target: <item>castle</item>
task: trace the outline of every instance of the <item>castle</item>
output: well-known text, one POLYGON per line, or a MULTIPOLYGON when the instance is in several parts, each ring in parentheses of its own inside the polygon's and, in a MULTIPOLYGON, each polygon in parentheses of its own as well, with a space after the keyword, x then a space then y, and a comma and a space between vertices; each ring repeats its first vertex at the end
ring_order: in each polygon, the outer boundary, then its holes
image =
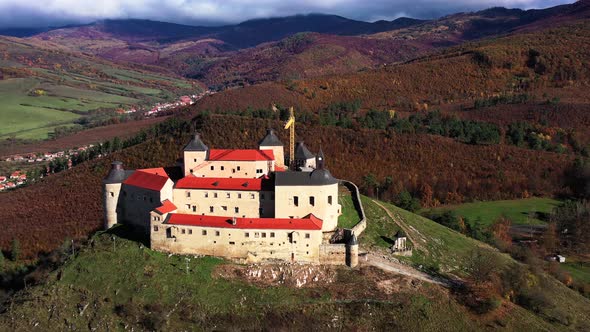
POLYGON ((358 244, 355 234, 348 232, 343 243, 332 243, 341 209, 338 199, 339 182, 326 168, 322 150, 316 156, 300 141, 295 148, 295 159, 286 166, 283 145, 272 130, 268 130, 267 135, 259 142, 258 149, 209 149, 197 133, 184 148, 182 165, 175 167, 125 170, 121 162, 113 162, 111 170, 103 182, 105 230, 117 223, 129 224, 149 235, 151 249, 170 253, 208 255, 248 262, 271 260, 328 264, 344 264, 355 266, 358 262, 358 244))

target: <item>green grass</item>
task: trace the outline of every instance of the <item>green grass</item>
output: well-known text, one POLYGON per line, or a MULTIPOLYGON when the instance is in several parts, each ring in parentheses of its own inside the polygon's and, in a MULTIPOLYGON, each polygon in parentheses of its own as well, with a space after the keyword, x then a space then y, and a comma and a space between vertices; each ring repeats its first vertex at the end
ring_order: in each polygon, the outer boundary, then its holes
POLYGON ((451 210, 468 219, 470 223, 474 223, 479 217, 484 225, 489 225, 499 218, 504 215, 510 219, 514 225, 541 225, 546 222, 538 217, 550 213, 554 208, 560 204, 560 201, 548 198, 531 198, 525 199, 496 201, 467 203, 458 205, 454 205, 420 211, 424 215, 439 214, 451 210))
POLYGON ((360 220, 360 218, 355 208, 352 200, 352 196, 347 192, 345 193, 339 193, 339 203, 342 207, 341 214, 338 219, 338 227, 345 228, 349 229, 356 225, 360 220))
POLYGON ((570 262, 565 261, 567 262, 559 265, 559 266, 569 273, 575 281, 583 283, 590 283, 590 262, 578 262, 574 261, 570 262))

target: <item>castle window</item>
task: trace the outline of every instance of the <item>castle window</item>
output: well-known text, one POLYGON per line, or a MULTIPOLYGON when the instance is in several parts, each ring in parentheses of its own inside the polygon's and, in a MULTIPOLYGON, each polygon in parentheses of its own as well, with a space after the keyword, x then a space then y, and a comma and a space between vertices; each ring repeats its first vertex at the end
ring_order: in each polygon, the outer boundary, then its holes
POLYGON ((310 233, 305 233, 305 238, 308 239, 310 238, 310 233))
POLYGON ((251 193, 250 196, 251 199, 255 199, 255 194, 253 193, 251 193))
POLYGON ((238 199, 241 199, 242 198, 242 194, 240 193, 238 193, 237 196, 238 199))
POLYGON ((212 206, 210 206, 209 209, 212 214, 214 211, 214 207, 212 206))
POLYGON ((241 169, 241 167, 239 166, 237 166, 237 170, 240 171, 241 169))
POLYGON ((150 203, 153 203, 153 199, 154 198, 150 197, 150 203))
POLYGON ((315 206, 315 198, 314 196, 310 196, 309 199, 309 203, 311 206, 315 206))
POLYGON ((186 232, 185 228, 184 230, 183 228, 181 231, 182 234, 185 234, 186 232))
POLYGON ((211 166, 210 169, 211 170, 213 171, 214 170, 214 166, 211 166))
POLYGON ((299 200, 298 196, 294 196, 293 199, 294 204, 295 206, 299 206, 299 200))
POLYGON ((194 159, 194 162, 197 162, 197 159, 194 159))
POLYGON ((186 209, 189 210, 191 209, 191 205, 190 204, 186 204, 186 209))
POLYGON ((332 196, 330 196, 332 195, 328 196, 328 204, 330 205, 334 204, 332 202, 332 196))
POLYGON ((220 236, 220 232, 219 231, 215 231, 215 236, 220 236))
POLYGON ((227 206, 222 206, 223 211, 227 211, 227 206))
POLYGON ((235 245, 235 242, 229 242, 230 245, 235 245))
POLYGON ((157 232, 158 230, 158 226, 154 226, 154 231, 157 232))
POLYGON ((114 197, 114 192, 110 192, 110 196, 113 197, 114 197))
POLYGON ((266 238, 266 232, 263 232, 262 234, 262 238, 266 238))
POLYGON ((186 191, 186 197, 189 198, 191 197, 191 195, 190 191, 186 191))
POLYGON ((195 212, 196 212, 196 207, 194 204, 192 207, 192 211, 195 212))
POLYGON ((192 229, 189 229, 188 232, 188 234, 192 235, 192 229))
POLYGON ((214 193, 214 198, 218 198, 218 193, 214 193))
POLYGON ((190 173, 193 174, 194 170, 193 172, 193 169, 190 169, 190 173))
POLYGON ((248 238, 249 238, 249 232, 245 232, 245 237, 248 238))
POLYGON ((220 170, 224 170, 224 166, 219 167, 222 169, 220 170))
POLYGON ((273 232, 271 232, 270 235, 271 238, 274 238, 275 237, 275 233, 273 232))
POLYGON ((260 236, 261 235, 257 232, 255 232, 254 235, 255 238, 259 238, 260 236))
POLYGON ((263 169, 256 169, 256 173, 259 174, 263 173, 263 169))
POLYGON ((230 193, 226 193, 226 198, 231 198, 231 194, 230 193))
POLYGON ((207 234, 207 230, 202 230, 202 235, 206 236, 207 234))
POLYGON ((234 210, 235 213, 239 213, 239 207, 235 207, 234 210))
POLYGON ((262 216, 264 213, 264 209, 263 208, 259 208, 259 216, 262 216))
POLYGON ((205 192, 204 195, 205 198, 208 198, 209 197, 208 192, 205 192))

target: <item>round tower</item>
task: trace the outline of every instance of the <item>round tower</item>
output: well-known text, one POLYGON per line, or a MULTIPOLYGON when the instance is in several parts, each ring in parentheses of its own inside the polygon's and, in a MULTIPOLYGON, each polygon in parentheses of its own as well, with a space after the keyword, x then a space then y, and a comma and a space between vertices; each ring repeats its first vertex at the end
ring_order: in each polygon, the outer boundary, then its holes
POLYGON ((118 218, 117 209, 122 182, 126 179, 126 174, 122 162, 116 161, 112 163, 111 171, 103 181, 103 193, 104 215, 104 227, 106 231, 118 222, 118 218))
POLYGON ((353 268, 357 266, 358 262, 359 246, 357 238, 353 232, 347 244, 346 245, 346 262, 348 266, 353 268))

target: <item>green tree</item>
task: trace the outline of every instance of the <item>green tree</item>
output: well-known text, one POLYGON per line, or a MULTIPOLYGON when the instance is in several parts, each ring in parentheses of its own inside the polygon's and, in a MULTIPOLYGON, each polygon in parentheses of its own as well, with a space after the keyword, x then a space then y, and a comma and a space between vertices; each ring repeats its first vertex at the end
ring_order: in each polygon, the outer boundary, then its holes
POLYGON ((403 190, 398 196, 396 204, 401 208, 409 211, 414 212, 420 209, 421 208, 420 201, 416 198, 412 197, 412 195, 407 190, 403 190))
POLYGON ((20 246, 20 242, 16 238, 12 240, 11 249, 11 260, 13 261, 17 261, 20 257, 21 251, 20 246))

